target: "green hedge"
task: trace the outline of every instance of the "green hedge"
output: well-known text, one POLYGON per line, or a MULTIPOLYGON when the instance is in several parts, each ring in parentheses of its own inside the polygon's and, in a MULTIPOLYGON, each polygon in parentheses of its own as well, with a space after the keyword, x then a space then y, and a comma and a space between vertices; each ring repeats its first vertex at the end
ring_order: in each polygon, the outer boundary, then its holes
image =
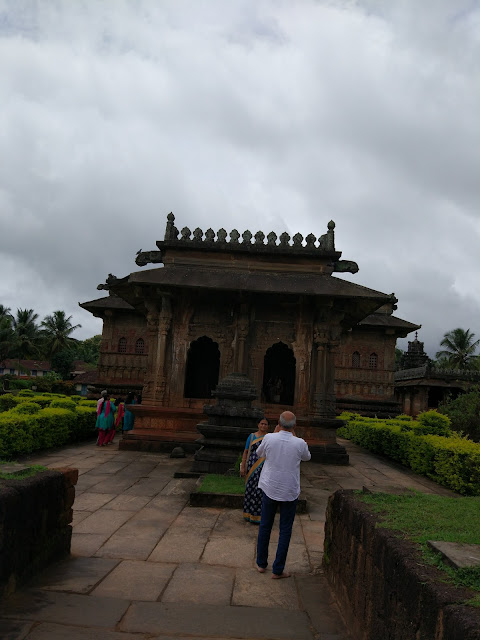
POLYGON ((23 403, 34 402, 38 404, 43 408, 51 406, 53 402, 70 403, 63 408, 75 407, 77 405, 68 397, 63 395, 50 393, 22 395, 21 391, 18 395, 9 394, 0 395, 0 412, 7 411, 23 403))
MULTIPOLYGON (((38 450, 50 448, 85 439, 94 434, 96 419, 96 409, 88 407, 78 407, 73 403, 73 410, 59 407, 38 408, 35 413, 30 413, 28 405, 35 405, 28 396, 28 402, 20 402, 12 409, 0 412, 0 458, 11 458, 38 450)), ((50 396, 49 402, 53 401, 50 396)))
POLYGON ((25 414, 34 414, 41 410, 41 404, 34 402, 22 402, 12 409, 12 410, 18 413, 25 414))
POLYGON ((0 395, 0 412, 7 411, 15 407, 20 403, 26 400, 25 398, 20 398, 10 393, 0 395))
POLYGON ((376 453, 385 455, 409 467, 415 472, 426 476, 447 487, 465 495, 480 495, 480 445, 450 430, 449 418, 432 410, 419 415, 418 420, 408 420, 402 417, 388 420, 368 418, 354 414, 342 414, 340 418, 347 421, 346 425, 337 431, 338 435, 346 438, 376 453))
POLYGON ((76 407, 76 403, 73 401, 67 398, 60 398, 51 400, 49 407, 53 408, 60 408, 67 409, 71 411, 75 411, 76 407))
POLYGON ((78 406, 81 407, 94 407, 96 410, 97 406, 97 400, 89 400, 83 399, 78 402, 78 406))

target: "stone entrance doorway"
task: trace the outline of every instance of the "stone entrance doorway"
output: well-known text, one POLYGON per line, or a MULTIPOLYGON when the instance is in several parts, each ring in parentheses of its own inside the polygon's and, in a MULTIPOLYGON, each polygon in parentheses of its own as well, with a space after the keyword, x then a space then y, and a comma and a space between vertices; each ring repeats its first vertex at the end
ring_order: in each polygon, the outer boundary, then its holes
POLYGON ((267 402, 275 404, 290 405, 294 405, 294 398, 296 367, 296 361, 292 350, 286 344, 279 342, 268 349, 265 355, 264 360, 263 392, 267 402))
POLYGON ((184 397, 189 398, 210 398, 212 390, 218 385, 220 361, 220 352, 217 343, 205 336, 203 336, 192 342, 188 351, 185 378, 184 393, 184 397))

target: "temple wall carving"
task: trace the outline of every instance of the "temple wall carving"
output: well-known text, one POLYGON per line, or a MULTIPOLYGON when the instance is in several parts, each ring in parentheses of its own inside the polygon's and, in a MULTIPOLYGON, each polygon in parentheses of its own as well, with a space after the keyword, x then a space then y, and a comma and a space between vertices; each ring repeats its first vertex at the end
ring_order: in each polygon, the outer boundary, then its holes
MULTIPOLYGON (((193 342, 205 336, 217 343, 220 354, 220 379, 241 367, 260 391, 264 382, 264 360, 268 349, 280 342, 292 350, 295 361, 295 406, 304 412, 313 402, 312 396, 317 374, 318 354, 323 352, 322 339, 329 343, 328 352, 334 361, 334 381, 329 393, 334 398, 348 398, 384 401, 394 397, 393 367, 395 337, 387 334, 382 329, 365 331, 358 328, 332 341, 331 329, 322 330, 322 323, 314 325, 314 310, 302 302, 294 306, 278 304, 274 307, 255 302, 236 304, 228 297, 213 296, 211 300, 194 301, 185 295, 171 301, 171 311, 162 313, 160 300, 153 305, 147 317, 132 313, 111 313, 104 318, 104 328, 99 369, 99 379, 106 384, 145 385, 144 393, 154 404, 190 408, 201 410, 205 400, 184 398, 185 370, 189 348, 193 342), (145 341, 144 354, 135 354, 135 344, 140 337, 145 341), (360 356, 360 367, 352 367, 352 355, 356 351, 360 356), (126 340, 125 353, 119 353, 118 348, 121 337, 126 340), (376 356, 376 368, 370 368, 370 358, 373 352, 376 356), (163 372, 158 372, 159 358, 163 363, 163 372)), ((326 406, 330 400, 325 396, 322 401, 326 406)))

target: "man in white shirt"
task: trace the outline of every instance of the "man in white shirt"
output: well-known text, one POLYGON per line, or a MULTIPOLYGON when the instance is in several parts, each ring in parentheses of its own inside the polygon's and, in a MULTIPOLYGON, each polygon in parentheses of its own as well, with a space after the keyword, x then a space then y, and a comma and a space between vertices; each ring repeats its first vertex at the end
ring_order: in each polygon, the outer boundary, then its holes
POLYGON ((311 456, 306 442, 302 439, 295 436, 293 432, 296 422, 296 417, 291 411, 281 413, 275 433, 267 434, 257 450, 257 456, 265 458, 258 485, 262 489, 263 493, 261 516, 257 544, 257 570, 263 574, 268 564, 268 549, 271 532, 277 507, 280 506, 280 517, 279 538, 276 556, 272 569, 272 579, 289 578, 290 574, 284 571, 300 489, 300 462, 310 460, 311 456))

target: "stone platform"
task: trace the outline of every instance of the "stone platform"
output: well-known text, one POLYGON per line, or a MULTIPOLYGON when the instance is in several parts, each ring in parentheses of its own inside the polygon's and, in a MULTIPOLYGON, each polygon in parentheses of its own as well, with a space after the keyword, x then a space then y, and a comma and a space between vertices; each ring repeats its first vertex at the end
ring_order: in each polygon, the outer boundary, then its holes
MULTIPOLYGON (((398 465, 390 464, 344 441, 350 456, 351 466, 320 465, 312 462, 302 463, 302 492, 308 500, 309 513, 297 516, 286 566, 294 575, 288 580, 272 581, 269 573, 259 574, 254 567, 257 528, 243 521, 241 510, 189 507, 188 498, 197 480, 190 478, 172 478, 175 472, 189 471, 193 458, 170 459, 167 455, 118 450, 118 444, 98 449, 93 443, 72 446, 30 458, 29 462, 55 467, 79 468, 71 558, 49 568, 27 587, 3 602, 0 611, 0 637, 5 640, 183 640, 187 638, 227 640, 237 638, 280 640, 347 640, 348 636, 322 571, 325 509, 329 495, 338 488, 361 489, 364 485, 377 490, 411 487, 425 492, 452 495, 448 491, 398 465)), ((274 552, 278 528, 272 538, 271 557, 274 552)))

